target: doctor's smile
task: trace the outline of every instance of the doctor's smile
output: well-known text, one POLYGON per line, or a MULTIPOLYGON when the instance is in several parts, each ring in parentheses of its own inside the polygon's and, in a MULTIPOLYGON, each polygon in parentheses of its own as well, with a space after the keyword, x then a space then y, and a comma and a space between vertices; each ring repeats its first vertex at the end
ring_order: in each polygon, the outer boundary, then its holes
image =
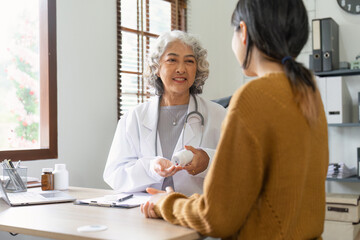
POLYGON ((176 77, 178 78, 173 78, 173 80, 179 82, 183 82, 187 80, 187 78, 182 78, 176 77))

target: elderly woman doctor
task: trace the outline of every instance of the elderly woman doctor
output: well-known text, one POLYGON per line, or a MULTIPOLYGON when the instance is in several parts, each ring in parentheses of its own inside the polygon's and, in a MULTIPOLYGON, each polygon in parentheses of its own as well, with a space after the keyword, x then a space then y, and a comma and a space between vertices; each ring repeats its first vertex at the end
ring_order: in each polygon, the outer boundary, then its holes
POLYGON ((188 33, 177 31, 173 31, 164 34, 159 37, 148 59, 145 76, 148 84, 154 88, 157 96, 150 101, 139 105, 126 113, 119 121, 103 175, 104 179, 113 189, 124 192, 132 192, 143 191, 148 187, 163 189, 168 186, 172 186, 179 192, 189 195, 195 193, 202 193, 203 181, 213 157, 219 139, 221 123, 227 111, 220 105, 203 99, 196 95, 202 92, 202 87, 208 76, 208 63, 206 59, 207 52, 201 46, 198 40, 188 33), (192 161, 185 166, 178 166, 171 162, 172 155, 185 148, 193 153, 192 161))

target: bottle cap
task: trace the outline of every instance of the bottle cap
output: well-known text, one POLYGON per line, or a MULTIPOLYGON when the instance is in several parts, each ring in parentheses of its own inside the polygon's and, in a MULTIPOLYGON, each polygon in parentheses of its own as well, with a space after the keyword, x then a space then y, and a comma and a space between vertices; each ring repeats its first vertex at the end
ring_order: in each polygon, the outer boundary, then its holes
POLYGON ((53 168, 43 168, 42 170, 43 174, 45 172, 53 172, 53 168))
POLYGON ((66 164, 55 164, 55 170, 62 170, 66 169, 66 164))

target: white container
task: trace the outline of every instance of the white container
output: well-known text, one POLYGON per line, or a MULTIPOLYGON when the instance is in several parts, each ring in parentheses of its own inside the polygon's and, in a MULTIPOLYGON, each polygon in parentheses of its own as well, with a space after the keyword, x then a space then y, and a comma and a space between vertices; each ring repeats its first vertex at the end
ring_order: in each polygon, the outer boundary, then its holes
POLYGON ((325 240, 359 240, 360 238, 360 234, 358 234, 360 229, 360 223, 356 223, 337 221, 325 220, 324 229, 323 233, 322 234, 322 239, 325 240))
POLYGON ((67 190, 69 186, 69 174, 66 168, 66 164, 55 164, 55 170, 53 171, 54 177, 54 189, 57 190, 67 190))
POLYGON ((184 167, 187 164, 192 161, 193 157, 193 153, 189 150, 182 150, 174 154, 171 160, 176 166, 180 166, 184 167))
POLYGON ((346 194, 330 193, 326 193, 326 203, 325 220, 329 220, 345 222, 358 223, 360 219, 360 208, 359 204, 360 196, 357 194, 346 194))

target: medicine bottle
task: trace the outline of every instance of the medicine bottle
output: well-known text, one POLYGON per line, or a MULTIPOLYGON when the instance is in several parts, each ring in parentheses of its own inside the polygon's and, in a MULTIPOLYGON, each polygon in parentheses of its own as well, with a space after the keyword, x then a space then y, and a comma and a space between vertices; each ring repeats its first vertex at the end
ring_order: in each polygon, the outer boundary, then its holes
POLYGON ((54 190, 54 176, 52 172, 54 170, 51 168, 44 168, 42 169, 41 182, 41 187, 43 191, 52 190, 54 190))
POLYGON ((178 152, 173 155, 171 161, 177 166, 181 166, 183 167, 187 164, 192 161, 194 154, 189 150, 188 150, 185 149, 178 152))
POLYGON ((57 190, 67 190, 69 186, 69 174, 66 168, 66 164, 55 164, 55 170, 53 171, 54 177, 54 189, 57 190))

